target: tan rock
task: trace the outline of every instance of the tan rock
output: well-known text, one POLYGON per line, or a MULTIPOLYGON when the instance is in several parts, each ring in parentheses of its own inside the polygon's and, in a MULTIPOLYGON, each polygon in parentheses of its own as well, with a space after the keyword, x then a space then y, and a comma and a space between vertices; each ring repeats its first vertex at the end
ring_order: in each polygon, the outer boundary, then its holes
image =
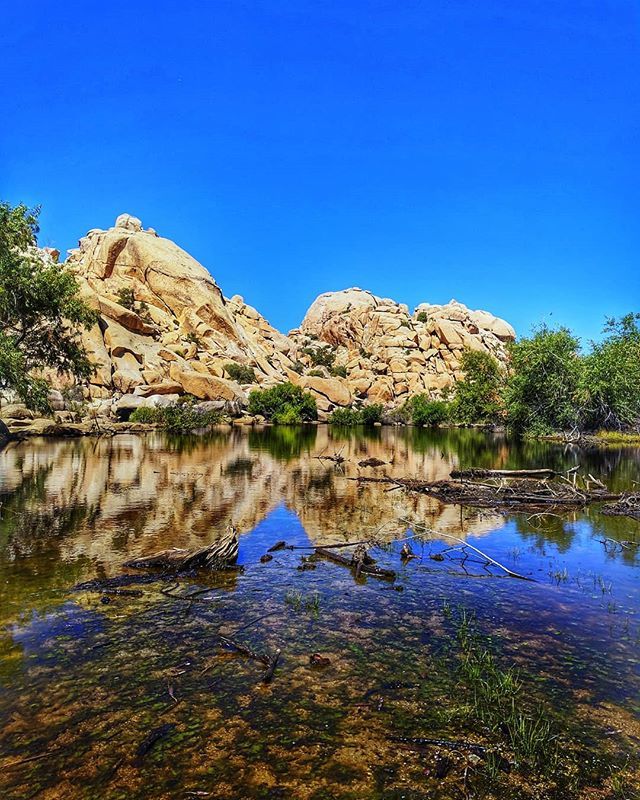
POLYGON ((201 399, 208 400, 218 400, 246 402, 246 396, 239 385, 232 381, 210 375, 206 375, 195 371, 181 371, 179 375, 179 382, 185 392, 201 399))

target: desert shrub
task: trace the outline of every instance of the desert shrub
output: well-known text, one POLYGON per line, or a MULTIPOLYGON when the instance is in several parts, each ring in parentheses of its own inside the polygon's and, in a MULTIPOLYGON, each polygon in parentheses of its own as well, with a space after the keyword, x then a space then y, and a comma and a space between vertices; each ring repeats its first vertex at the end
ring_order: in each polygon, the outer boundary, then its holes
POLYGON ((248 408, 250 414, 263 416, 267 419, 280 424, 291 424, 314 420, 317 416, 316 402, 312 395, 303 391, 301 387, 295 386, 289 382, 285 382, 267 389, 256 389, 250 393, 248 408))
POLYGON ((381 404, 369 404, 363 406, 360 412, 363 425, 373 425, 374 423, 381 422, 384 410, 384 406, 381 404))
POLYGON ((337 425, 346 426, 358 425, 362 423, 362 417, 361 412, 353 408, 336 408, 331 414, 328 419, 329 423, 337 425))
POLYGON ((135 298, 133 290, 131 287, 121 287, 117 293, 117 301, 120 305, 129 310, 134 310, 135 304, 135 298))
POLYGON ((224 369, 229 378, 241 384, 251 384, 256 382, 256 377, 254 369, 247 365, 229 362, 224 365, 224 369))
POLYGON ((196 345, 199 349, 202 345, 202 342, 199 336, 194 332, 192 331, 187 334, 186 339, 189 343, 196 345))
POLYGON ((318 377, 323 378, 325 377, 325 373, 320 369, 313 369, 309 371, 308 375, 311 377, 318 377))
POLYGON ((504 383, 504 373, 497 359, 490 354, 482 351, 464 350, 460 364, 465 378, 456 384, 452 409, 452 413, 458 422, 469 423, 488 423, 495 422, 500 419, 503 406, 501 395, 504 383))
POLYGON ((583 371, 583 362, 578 353, 579 341, 567 328, 551 329, 543 325, 535 330, 533 336, 510 344, 510 372, 505 392, 505 401, 508 425, 517 433, 543 434, 575 427, 580 423, 580 394, 583 371))
POLYGON ((335 352, 328 346, 320 346, 316 347, 303 347, 302 352, 310 358, 313 367, 323 366, 329 369, 333 366, 336 356, 335 352))
POLYGON ((330 372, 332 376, 336 377, 347 378, 347 371, 345 366, 341 365, 331 367, 330 372))
POLYGON ((425 311, 420 311, 417 315, 416 319, 418 320, 416 321, 423 323, 427 323, 429 318, 427 312, 425 311))
POLYGON ((150 424, 155 423, 162 422, 162 418, 161 409, 157 408, 144 407, 140 407, 133 410, 133 411, 129 417, 129 422, 150 424))
POLYGON ((163 428, 172 433, 187 433, 199 429, 208 427, 220 421, 220 413, 214 410, 206 411, 196 407, 197 400, 191 396, 180 399, 177 403, 169 405, 159 409, 160 417, 159 421, 163 428))
POLYGON ((435 426, 448 420, 450 413, 450 404, 441 400, 433 400, 428 394, 424 393, 416 395, 408 400, 406 404, 406 410, 412 423, 417 426, 435 426))

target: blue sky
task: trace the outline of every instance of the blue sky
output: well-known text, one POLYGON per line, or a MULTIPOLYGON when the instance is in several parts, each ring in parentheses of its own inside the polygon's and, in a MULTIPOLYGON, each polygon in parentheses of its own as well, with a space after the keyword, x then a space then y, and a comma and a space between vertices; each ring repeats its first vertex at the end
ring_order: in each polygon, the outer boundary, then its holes
POLYGON ((34 1, 4 5, 0 41, 4 64, 0 88, 0 198, 43 205, 40 242, 67 250, 91 227, 108 227, 119 213, 128 211, 181 245, 207 266, 227 296, 239 292, 281 330, 295 326, 318 293, 356 285, 410 304, 459 300, 507 318, 521 334, 541 320, 566 323, 585 339, 598 336, 604 317, 640 309, 640 3, 623 0, 437 0, 382 2, 378 0, 215 0, 211 2, 34 1))

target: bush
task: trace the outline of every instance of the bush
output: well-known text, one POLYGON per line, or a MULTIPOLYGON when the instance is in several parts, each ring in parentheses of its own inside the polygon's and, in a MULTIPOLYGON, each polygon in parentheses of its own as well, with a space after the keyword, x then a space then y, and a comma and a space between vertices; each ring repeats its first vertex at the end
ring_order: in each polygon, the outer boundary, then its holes
POLYGON ((336 356, 335 352, 328 346, 320 346, 318 347, 306 347, 302 349, 302 352, 310 358, 313 367, 323 366, 329 369, 333 366, 336 356))
POLYGON ((144 407, 140 407, 133 410, 129 417, 129 422, 151 424, 161 422, 161 410, 157 408, 144 407))
POLYGON ((149 423, 156 423, 169 432, 182 434, 208 427, 220 421, 221 416, 218 412, 201 410, 196 407, 197 400, 192 397, 186 397, 173 404, 164 407, 148 408, 141 407, 134 410, 128 420, 132 422, 149 423))
POLYGON ((330 374, 335 377, 347 378, 347 371, 345 366, 339 365, 341 366, 335 366, 330 369, 330 374))
POLYGON ((361 412, 356 409, 350 408, 336 408, 331 414, 328 419, 329 423, 344 426, 348 426, 357 425, 362 423, 362 417, 361 412))
POLYGON ((423 323, 427 323, 429 318, 427 312, 425 311, 420 311, 417 315, 416 319, 418 320, 416 321, 423 323))
POLYGON ((497 359, 486 352, 480 351, 464 350, 461 361, 461 367, 464 374, 463 380, 457 383, 454 392, 454 403, 452 412, 457 421, 465 423, 489 423, 499 421, 503 407, 501 393, 503 389, 504 379, 503 372, 497 359))
POLYGON ((280 424, 291 424, 314 420, 317 416, 316 402, 312 395, 303 391, 301 387, 295 386, 289 382, 286 382, 267 389, 252 391, 249 396, 248 410, 251 415, 262 415, 267 419, 280 424))
POLYGON ((256 382, 256 377, 254 369, 247 365, 246 365, 231 362, 224 365, 224 369, 229 378, 241 384, 251 384, 256 382))
POLYGON ((318 377, 323 378, 325 377, 325 373, 320 369, 313 369, 307 374, 311 377, 318 377))
POLYGON ((384 410, 384 406, 381 404, 371 404, 363 406, 361 410, 362 423, 365 425, 373 425, 374 423, 381 422, 384 410))
POLYGON ((618 320, 608 319, 604 332, 609 335, 600 343, 592 345, 592 351, 584 360, 583 389, 585 397, 585 407, 583 413, 583 422, 586 427, 593 429, 602 427, 617 430, 630 427, 637 427, 640 423, 640 329, 639 324, 640 314, 629 314, 618 320))
POLYGON ((409 417, 414 425, 419 426, 435 426, 448 420, 450 413, 450 405, 444 401, 432 400, 428 394, 418 394, 407 401, 406 407, 409 417))
POLYGON ((538 435, 575 427, 580 424, 580 393, 583 364, 578 352, 579 342, 567 328, 551 329, 544 325, 536 329, 533 336, 510 344, 510 373, 505 392, 505 401, 508 425, 517 433, 527 432, 538 435))
POLYGON ((132 288, 128 287, 121 287, 117 293, 117 301, 120 305, 129 310, 134 310, 135 304, 135 298, 134 293, 132 288))

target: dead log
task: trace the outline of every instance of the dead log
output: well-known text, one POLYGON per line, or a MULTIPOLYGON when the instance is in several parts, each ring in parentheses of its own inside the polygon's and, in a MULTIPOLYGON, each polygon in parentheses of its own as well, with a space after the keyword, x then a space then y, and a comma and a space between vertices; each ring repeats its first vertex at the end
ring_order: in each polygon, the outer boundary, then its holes
POLYGON ((264 673, 261 678, 261 683, 268 683, 272 680, 281 652, 282 651, 278 648, 270 660, 269 664, 266 671, 264 673))
POLYGON ((501 477, 514 478, 518 477, 527 478, 555 478, 558 474, 554 469, 518 469, 514 470, 504 469, 496 469, 470 468, 469 469, 451 470, 450 477, 456 479, 462 478, 469 479, 492 477, 501 477))
POLYGON ((602 513, 611 516, 627 516, 634 519, 640 520, 640 493, 623 495, 614 503, 605 505, 602 509, 602 513))
POLYGON ((125 567, 137 569, 160 569, 174 573, 182 572, 199 569, 208 569, 212 570, 221 569, 235 564, 238 556, 238 538, 236 530, 232 528, 231 534, 226 537, 220 542, 192 551, 184 549, 177 549, 165 550, 149 556, 129 561, 124 564, 125 567))
MULTIPOLYGON (((353 562, 353 558, 347 558, 331 551, 323 547, 315 547, 316 554, 329 560, 353 570, 357 569, 357 564, 353 562)), ((359 573, 370 575, 383 579, 394 581, 396 577, 396 573, 392 570, 381 568, 369 563, 360 563, 359 573)))

